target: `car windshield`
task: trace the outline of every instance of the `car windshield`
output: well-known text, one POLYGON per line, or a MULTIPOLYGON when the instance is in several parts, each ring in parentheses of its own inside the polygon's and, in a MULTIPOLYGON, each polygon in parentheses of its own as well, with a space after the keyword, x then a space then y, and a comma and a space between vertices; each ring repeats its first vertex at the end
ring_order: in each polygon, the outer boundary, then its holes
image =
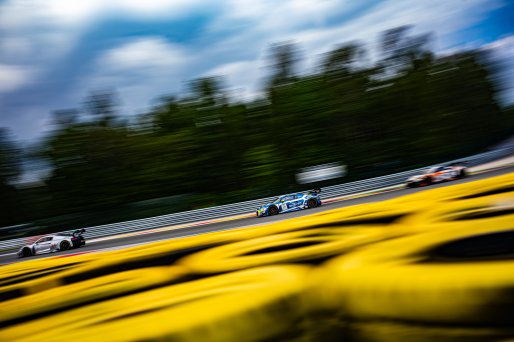
POLYGON ((47 237, 43 237, 36 241, 36 244, 44 242, 50 241, 54 238, 51 236, 45 236, 47 237))
POLYGON ((284 197, 286 196, 281 196, 277 198, 272 202, 275 203, 280 203, 283 199, 284 201, 284 197))

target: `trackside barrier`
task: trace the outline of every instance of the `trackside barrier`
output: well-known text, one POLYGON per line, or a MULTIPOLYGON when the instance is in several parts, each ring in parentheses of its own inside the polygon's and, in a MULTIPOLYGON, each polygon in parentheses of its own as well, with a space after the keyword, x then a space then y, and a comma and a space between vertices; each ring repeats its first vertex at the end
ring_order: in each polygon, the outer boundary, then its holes
MULTIPOLYGON (((86 227, 88 239, 96 238, 126 233, 146 230, 187 223, 221 218, 235 215, 251 213, 255 211, 258 207, 273 200, 276 197, 269 197, 259 199, 207 208, 188 211, 142 219, 90 227, 86 227)), ((418 174, 430 166, 426 167, 384 176, 326 187, 322 189, 322 199, 328 199, 343 196, 350 195, 404 183, 408 177, 418 174)), ((447 164, 459 162, 464 162, 471 167, 493 161, 512 154, 514 151, 513 147, 483 153, 468 157, 454 160, 440 164, 447 164)), ((19 238, 4 241, 0 241, 0 251, 5 251, 15 249, 24 244, 27 238, 19 238)))
MULTIPOLYGON (((56 341, 63 340, 64 336, 77 341, 101 341, 107 339, 113 341, 226 341, 252 341, 273 340, 274 336, 284 334, 294 329, 298 319, 304 315, 304 310, 298 306, 306 286, 304 280, 310 268, 303 266, 276 266, 265 268, 258 268, 160 287, 155 289, 118 298, 109 299, 85 306, 79 306, 66 311, 25 322, 21 330, 17 325, 5 327, 0 332, 0 339, 4 341, 36 341, 40 338, 56 341), (82 332, 90 326, 95 326, 87 335, 82 332)), ((6 313, 7 317, 13 313, 6 313)))
POLYGON ((511 243, 514 239, 514 232, 512 228, 514 203, 507 209, 498 204, 505 195, 499 195, 447 203, 448 207, 440 208, 414 215, 409 219, 412 230, 419 233, 367 246, 356 252, 333 259, 323 270, 326 274, 320 278, 323 285, 316 288, 321 292, 314 296, 339 313, 363 321, 387 320, 397 322, 410 322, 429 325, 438 324, 442 325, 451 324, 465 326, 484 325, 514 327, 514 317, 508 313, 514 309, 514 298, 505 295, 514 284, 514 261, 509 257, 514 249, 511 243))
POLYGON ((33 259, 0 267, 0 341, 34 342, 47 341, 210 341, 388 341, 506 341, 514 338, 514 298, 510 295, 514 286, 514 228, 514 173, 492 178, 423 191, 390 200, 334 209, 259 226, 234 229, 145 244, 122 249, 58 258, 33 259))

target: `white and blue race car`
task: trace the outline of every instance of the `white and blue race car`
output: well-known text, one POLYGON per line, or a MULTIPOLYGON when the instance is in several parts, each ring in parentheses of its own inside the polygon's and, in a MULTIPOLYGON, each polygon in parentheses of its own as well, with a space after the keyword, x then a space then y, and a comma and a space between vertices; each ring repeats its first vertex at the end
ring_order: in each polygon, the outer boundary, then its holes
POLYGON ((305 209, 313 208, 317 207, 321 205, 321 200, 319 196, 320 189, 315 189, 304 193, 295 193, 281 196, 277 198, 272 202, 262 206, 257 209, 256 214, 259 217, 277 215, 277 214, 300 210, 305 209))

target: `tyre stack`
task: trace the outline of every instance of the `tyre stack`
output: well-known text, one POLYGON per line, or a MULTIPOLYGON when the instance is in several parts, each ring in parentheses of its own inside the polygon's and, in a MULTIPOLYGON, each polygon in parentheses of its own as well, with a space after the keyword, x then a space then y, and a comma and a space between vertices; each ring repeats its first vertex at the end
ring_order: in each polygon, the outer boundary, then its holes
POLYGON ((514 338, 514 174, 485 180, 425 191, 393 200, 332 210, 270 224, 153 243, 113 251, 25 261, 0 267, 0 341, 72 340, 77 341, 350 341, 500 341, 514 338))

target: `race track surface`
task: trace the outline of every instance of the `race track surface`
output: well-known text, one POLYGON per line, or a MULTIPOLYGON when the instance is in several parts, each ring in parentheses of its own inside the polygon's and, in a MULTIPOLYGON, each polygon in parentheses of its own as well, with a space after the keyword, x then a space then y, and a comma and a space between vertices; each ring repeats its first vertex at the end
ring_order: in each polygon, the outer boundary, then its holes
POLYGON ((354 205, 365 203, 382 201, 422 191, 469 182, 514 172, 514 166, 502 169, 471 176, 464 179, 450 182, 442 183, 426 187, 411 189, 402 189, 369 196, 346 200, 338 202, 329 203, 313 209, 305 210, 269 217, 259 218, 253 217, 198 226, 147 234, 102 241, 91 242, 79 249, 35 256, 27 259, 19 259, 13 254, 8 254, 0 255, 0 264, 3 264, 32 259, 49 257, 50 256, 62 256, 79 253, 86 253, 100 250, 121 248, 133 245, 202 234, 210 232, 226 230, 251 226, 284 220, 323 211, 354 205))

